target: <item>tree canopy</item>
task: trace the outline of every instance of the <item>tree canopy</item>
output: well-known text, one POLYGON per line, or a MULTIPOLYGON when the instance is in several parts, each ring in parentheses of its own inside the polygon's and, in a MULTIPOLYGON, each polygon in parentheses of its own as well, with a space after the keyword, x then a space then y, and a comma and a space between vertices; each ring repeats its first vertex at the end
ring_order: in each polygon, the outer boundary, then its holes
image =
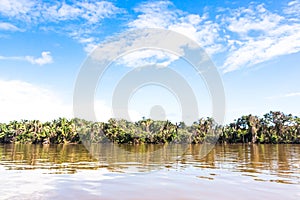
POLYGON ((174 123, 167 121, 158 121, 144 118, 136 122, 131 122, 124 120, 111 119, 107 122, 97 122, 87 121, 83 119, 71 119, 61 118, 48 122, 43 123, 38 120, 30 120, 12 121, 8 123, 0 123, 0 143, 24 143, 43 144, 74 143, 88 142, 95 143, 107 142, 139 144, 137 143, 202 143, 206 142, 233 143, 300 143, 300 118, 291 115, 276 111, 276 112, 271 111, 262 117, 247 115, 241 117, 229 124, 223 126, 216 124, 212 118, 201 118, 188 127, 184 122, 174 123))

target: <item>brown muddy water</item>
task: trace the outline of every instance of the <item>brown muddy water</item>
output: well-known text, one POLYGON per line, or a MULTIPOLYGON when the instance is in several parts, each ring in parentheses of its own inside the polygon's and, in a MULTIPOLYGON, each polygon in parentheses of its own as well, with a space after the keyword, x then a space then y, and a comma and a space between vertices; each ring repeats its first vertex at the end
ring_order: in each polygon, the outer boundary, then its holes
POLYGON ((217 145, 207 154, 202 145, 126 145, 106 144, 92 145, 87 148, 82 145, 26 145, 16 144, 14 145, 0 145, 0 199, 174 199, 220 199, 224 200, 247 199, 270 199, 274 200, 289 199, 300 199, 300 145, 217 145))

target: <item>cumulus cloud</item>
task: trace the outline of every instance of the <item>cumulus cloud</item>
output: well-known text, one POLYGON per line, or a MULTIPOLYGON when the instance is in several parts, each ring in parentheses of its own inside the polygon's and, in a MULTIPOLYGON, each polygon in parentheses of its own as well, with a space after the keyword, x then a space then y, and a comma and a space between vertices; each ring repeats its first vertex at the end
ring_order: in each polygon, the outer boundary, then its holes
POLYGON ((49 89, 26 82, 18 80, 0 80, 0 108, 2 115, 0 115, 0 122, 6 122, 11 120, 30 119, 39 119, 44 121, 51 120, 55 118, 64 116, 67 117, 71 117, 72 111, 71 106, 63 102, 63 100, 54 92, 49 89))
MULTIPOLYGON (((51 89, 20 80, 0 80, 0 109, 2 114, 0 116, 0 122, 8 122, 14 120, 28 119, 29 120, 38 119, 42 121, 50 121, 57 118, 61 117, 74 118, 73 113, 72 104, 68 102, 65 102, 61 96, 51 89)), ((114 116, 111 107, 107 105, 104 101, 100 100, 95 100, 95 111, 97 120, 102 121, 106 121, 114 116)), ((133 110, 129 110, 129 114, 132 121, 141 119, 141 115, 137 112, 133 110)))
POLYGON ((46 51, 48 52, 45 51, 41 53, 41 57, 37 58, 35 58, 31 56, 26 56, 25 59, 31 63, 34 64, 42 65, 49 64, 53 62, 53 59, 50 52, 46 51))

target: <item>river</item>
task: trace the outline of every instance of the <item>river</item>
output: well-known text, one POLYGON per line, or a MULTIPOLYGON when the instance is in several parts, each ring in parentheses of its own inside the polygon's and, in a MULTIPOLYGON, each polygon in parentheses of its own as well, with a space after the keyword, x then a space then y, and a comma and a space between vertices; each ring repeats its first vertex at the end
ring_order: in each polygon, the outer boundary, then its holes
POLYGON ((40 145, 10 144, 8 145, 0 145, 0 199, 174 199, 220 199, 224 200, 247 199, 270 199, 274 200, 289 199, 300 199, 300 145, 286 145, 282 144, 274 145, 255 145, 241 144, 215 145, 210 152, 205 151, 204 145, 128 145, 106 144, 91 145, 87 148, 83 145, 74 144, 58 145, 40 145))

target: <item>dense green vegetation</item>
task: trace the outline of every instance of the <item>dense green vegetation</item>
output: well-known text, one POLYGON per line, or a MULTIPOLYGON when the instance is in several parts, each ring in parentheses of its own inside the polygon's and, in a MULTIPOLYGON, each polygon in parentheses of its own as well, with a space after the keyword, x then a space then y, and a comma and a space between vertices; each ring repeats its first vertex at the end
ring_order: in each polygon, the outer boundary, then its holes
POLYGON ((198 143, 209 142, 232 143, 300 143, 300 118, 280 112, 270 112, 261 117, 249 115, 240 117, 232 123, 224 126, 215 125, 213 118, 203 118, 194 123, 189 127, 182 122, 174 124, 169 121, 156 121, 149 119, 143 119, 134 123, 123 120, 110 119, 108 122, 92 122, 81 119, 72 119, 60 118, 51 122, 47 122, 43 123, 37 120, 30 120, 12 121, 8 124, 0 123, 0 143, 31 143, 35 144, 42 143, 46 144, 53 143, 75 143, 86 142, 99 143, 103 142, 126 143, 184 143, 198 143))

